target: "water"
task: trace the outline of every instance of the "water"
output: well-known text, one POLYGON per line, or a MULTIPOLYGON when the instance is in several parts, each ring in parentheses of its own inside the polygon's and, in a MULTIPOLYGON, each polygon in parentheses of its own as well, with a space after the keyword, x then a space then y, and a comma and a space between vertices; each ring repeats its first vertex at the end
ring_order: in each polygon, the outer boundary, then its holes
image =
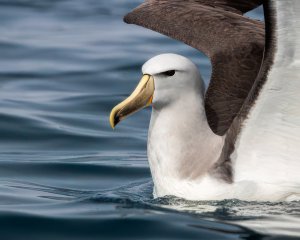
MULTIPOLYGON (((105 1, 89 0, 0 0, 0 172, 0 239, 147 239, 284 239, 300 237, 300 203, 263 203, 232 200, 217 202, 190 202, 172 197, 153 199, 151 178, 146 155, 146 140, 150 109, 142 111, 118 126, 114 132, 109 127, 108 116, 112 107, 132 91, 141 76, 140 67, 147 59, 159 53, 172 52, 185 55, 198 64, 204 78, 208 81, 210 74, 209 60, 194 49, 145 29, 122 23, 122 16, 143 1, 139 0, 117 0, 105 1)), ((261 9, 249 14, 262 19, 261 9)))

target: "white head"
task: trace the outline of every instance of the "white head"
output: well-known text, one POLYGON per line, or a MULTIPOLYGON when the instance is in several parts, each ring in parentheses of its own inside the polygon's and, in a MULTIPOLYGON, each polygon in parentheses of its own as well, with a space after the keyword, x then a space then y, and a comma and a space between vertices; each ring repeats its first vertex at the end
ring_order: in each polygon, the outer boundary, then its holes
POLYGON ((183 96, 188 92, 195 91, 204 93, 204 85, 199 72, 195 64, 188 59, 180 55, 174 54, 163 54, 154 57, 149 60, 143 65, 142 69, 143 75, 147 74, 153 76, 154 80, 155 89, 153 99, 153 104, 160 102, 173 102, 183 96))
POLYGON ((142 66, 143 77, 139 84, 131 96, 114 108, 111 113, 110 120, 111 126, 114 127, 119 122, 129 115, 148 105, 153 104, 154 108, 157 105, 164 106, 175 102, 195 90, 197 94, 204 94, 204 84, 196 65, 186 58, 182 56, 174 54, 162 54, 152 58, 142 66))

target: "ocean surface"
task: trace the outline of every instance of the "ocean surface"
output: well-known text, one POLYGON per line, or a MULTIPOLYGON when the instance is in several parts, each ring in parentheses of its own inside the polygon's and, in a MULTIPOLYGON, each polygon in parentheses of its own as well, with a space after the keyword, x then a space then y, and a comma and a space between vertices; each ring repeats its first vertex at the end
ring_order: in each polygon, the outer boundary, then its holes
MULTIPOLYGON (((133 90, 141 76, 140 68, 145 61, 155 55, 168 52, 179 53, 192 59, 197 64, 208 84, 211 69, 209 60, 199 52, 181 43, 145 29, 123 23, 122 17, 143 0, 0 0, 0 188, 0 239, 58 240, 73 239, 233 239, 300 239, 300 202, 285 203, 245 202, 236 200, 192 202, 172 197, 152 199, 152 183, 146 153, 147 132, 150 116, 150 109, 145 109, 121 123, 115 131, 110 128, 108 120, 110 110, 133 90)), ((248 14, 262 20, 262 8, 248 14)))

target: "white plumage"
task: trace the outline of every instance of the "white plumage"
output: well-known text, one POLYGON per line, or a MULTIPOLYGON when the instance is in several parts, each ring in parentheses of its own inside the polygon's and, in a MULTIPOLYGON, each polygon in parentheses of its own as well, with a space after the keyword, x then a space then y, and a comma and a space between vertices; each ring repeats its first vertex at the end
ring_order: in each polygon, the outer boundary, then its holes
MULTIPOLYGON (((173 54, 165 54, 154 57, 144 64, 142 69, 144 76, 136 89, 131 96, 113 109, 110 118, 112 127, 130 114, 152 103, 152 113, 149 130, 148 141, 148 157, 154 184, 154 196, 159 197, 171 195, 191 200, 216 200, 237 198, 243 200, 272 201, 293 200, 300 199, 300 69, 300 5, 298 0, 292 0, 278 1, 270 0, 270 5, 273 9, 273 13, 276 20, 271 29, 276 39, 269 39, 269 44, 273 46, 274 56, 273 62, 263 62, 271 66, 266 75, 265 81, 247 115, 239 131, 234 132, 235 136, 228 135, 234 140, 234 150, 224 159, 222 154, 227 152, 225 147, 228 142, 227 135, 219 136, 212 131, 206 117, 204 102, 204 83, 196 66, 187 58, 173 54), (230 160, 231 171, 219 171, 229 166, 223 164, 230 160)), ((223 91, 230 91, 227 86, 223 91)))
POLYGON ((210 170, 218 160, 224 144, 224 138, 214 134, 208 125, 204 109, 204 97, 203 93, 204 85, 196 66, 186 58, 173 54, 163 54, 150 59, 143 67, 143 74, 153 75, 155 86, 152 114, 149 130, 148 143, 148 157, 155 188, 153 194, 157 197, 173 195, 191 200, 216 200, 234 198, 245 200, 259 200, 272 201, 297 199, 300 189, 300 163, 299 159, 300 153, 300 101, 295 101, 299 94, 291 89, 300 89, 300 81, 293 81, 289 76, 298 74, 284 74, 286 67, 273 76, 274 69, 270 74, 271 82, 266 84, 248 119, 244 124, 241 136, 236 143, 237 149, 233 156, 234 183, 226 183, 210 175, 210 170), (281 83, 281 90, 271 90, 276 84, 276 80, 284 78, 291 80, 286 84, 281 83), (166 76, 161 73, 172 69, 176 70, 176 74, 172 76, 166 76))

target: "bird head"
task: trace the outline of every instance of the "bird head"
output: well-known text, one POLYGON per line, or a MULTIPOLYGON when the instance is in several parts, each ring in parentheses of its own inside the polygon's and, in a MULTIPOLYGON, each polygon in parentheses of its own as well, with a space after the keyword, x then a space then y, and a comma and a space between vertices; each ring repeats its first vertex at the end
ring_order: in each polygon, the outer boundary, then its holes
POLYGON ((200 74, 195 64, 188 59, 182 56, 174 54, 163 54, 152 58, 144 64, 142 68, 143 76, 132 94, 122 102, 112 109, 110 116, 110 124, 113 129, 116 125, 130 115, 148 106, 153 105, 153 107, 161 107, 172 104, 181 99, 192 91, 197 91, 203 94, 204 88, 203 83, 200 79, 200 74))

